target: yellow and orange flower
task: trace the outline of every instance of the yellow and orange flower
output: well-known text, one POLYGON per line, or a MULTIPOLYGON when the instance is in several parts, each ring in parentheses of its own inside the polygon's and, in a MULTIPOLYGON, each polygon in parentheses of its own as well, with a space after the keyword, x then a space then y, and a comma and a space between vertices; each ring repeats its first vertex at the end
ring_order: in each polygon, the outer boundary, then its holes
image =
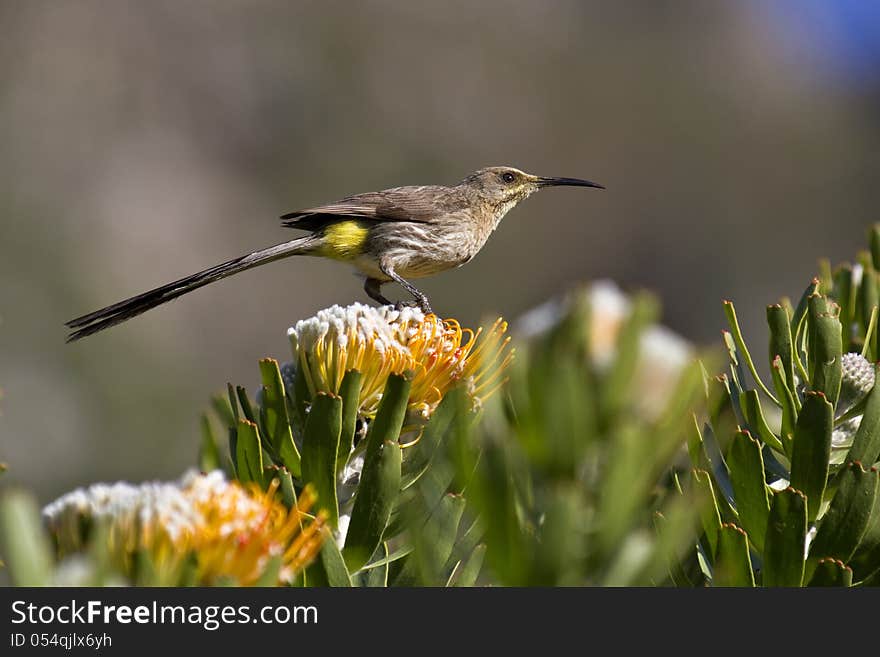
POLYGON ((443 320, 432 314, 426 315, 416 308, 395 309, 390 306, 376 308, 356 303, 346 307, 335 306, 319 312, 315 317, 299 322, 288 331, 297 367, 301 369, 312 395, 319 391, 338 393, 345 373, 353 369, 363 374, 359 403, 359 414, 369 417, 376 413, 388 376, 410 371, 412 379, 409 408, 424 417, 429 417, 449 389, 460 382, 464 382, 474 404, 478 405, 504 384, 503 374, 513 357, 513 350, 508 348, 510 338, 506 336, 507 323, 499 318, 488 331, 463 329, 456 320, 443 320))
POLYGON ((194 559, 197 583, 207 586, 221 580, 231 580, 241 585, 252 585, 260 579, 273 558, 280 557, 279 582, 288 582, 315 557, 324 539, 324 516, 313 518, 307 512, 316 499, 310 487, 304 491, 295 507, 288 509, 277 498, 278 479, 274 480, 267 491, 227 481, 219 470, 203 475, 192 471, 174 483, 152 482, 137 486, 122 482, 110 485, 100 484, 68 493, 46 507, 42 513, 63 555, 84 548, 83 525, 98 522, 107 526, 109 552, 115 563, 127 574, 133 573, 136 556, 141 550, 149 557, 161 581, 173 582, 189 558, 194 559))

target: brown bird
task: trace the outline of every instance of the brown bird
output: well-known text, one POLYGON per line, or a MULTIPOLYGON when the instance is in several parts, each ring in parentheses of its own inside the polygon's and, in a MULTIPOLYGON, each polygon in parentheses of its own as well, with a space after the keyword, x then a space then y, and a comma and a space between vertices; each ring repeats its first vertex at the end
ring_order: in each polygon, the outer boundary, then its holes
POLYGON ((505 214, 521 201, 542 188, 556 186, 605 187, 582 179, 534 176, 509 166, 481 168, 454 186, 407 186, 351 196, 329 204, 282 215, 284 226, 309 231, 307 235, 239 257, 67 322, 72 331, 67 338, 69 343, 127 320, 155 307, 215 281, 269 262, 294 255, 318 256, 349 263, 365 277, 364 289, 371 298, 384 305, 391 302, 381 294, 381 285, 393 281, 405 288, 424 312, 432 312, 427 297, 407 280, 429 276, 466 263, 480 251, 505 214))

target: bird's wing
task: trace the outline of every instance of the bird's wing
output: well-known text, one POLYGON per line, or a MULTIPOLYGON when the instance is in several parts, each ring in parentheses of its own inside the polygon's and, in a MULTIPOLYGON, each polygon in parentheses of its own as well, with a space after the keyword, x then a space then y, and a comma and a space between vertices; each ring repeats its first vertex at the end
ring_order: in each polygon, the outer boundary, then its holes
POLYGON ((288 213, 281 217, 284 226, 309 230, 316 230, 329 223, 337 221, 341 218, 361 218, 379 221, 403 221, 429 223, 438 213, 437 201, 445 196, 449 188, 440 186, 414 186, 396 188, 351 196, 329 204, 288 213))

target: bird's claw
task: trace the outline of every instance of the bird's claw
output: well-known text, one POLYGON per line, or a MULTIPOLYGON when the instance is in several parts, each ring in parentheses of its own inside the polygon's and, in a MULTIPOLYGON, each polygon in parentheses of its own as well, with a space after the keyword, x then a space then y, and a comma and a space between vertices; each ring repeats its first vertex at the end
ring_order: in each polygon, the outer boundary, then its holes
POLYGON ((418 308, 425 314, 433 314, 430 304, 425 300, 399 301, 394 304, 395 310, 399 312, 405 308, 418 308))

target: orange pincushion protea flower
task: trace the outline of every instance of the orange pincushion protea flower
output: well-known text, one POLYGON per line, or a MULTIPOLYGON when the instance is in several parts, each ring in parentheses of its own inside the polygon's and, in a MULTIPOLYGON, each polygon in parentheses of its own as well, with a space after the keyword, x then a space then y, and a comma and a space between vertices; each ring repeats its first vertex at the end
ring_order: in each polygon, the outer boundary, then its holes
POLYGON ((254 486, 246 488, 237 482, 227 482, 219 470, 208 474, 188 473, 177 483, 152 482, 136 486, 123 482, 110 485, 100 484, 68 493, 46 507, 43 514, 62 554, 78 551, 84 547, 83 526, 96 522, 106 524, 108 531, 108 549, 111 557, 126 574, 133 574, 136 554, 143 552, 164 581, 172 581, 188 560, 193 559, 198 584, 209 585, 223 579, 230 579, 241 585, 256 584, 274 556, 280 558, 279 582, 288 582, 315 557, 324 539, 324 516, 313 518, 306 514, 315 500, 314 492, 307 487, 295 507, 288 509, 277 498, 278 479, 274 480, 265 492, 254 486))
POLYGON ((363 374, 359 402, 359 415, 370 417, 376 413, 388 376, 410 371, 412 379, 409 408, 425 417, 429 417, 450 388, 460 382, 464 382, 474 404, 479 404, 504 384, 503 374, 513 357, 506 334, 507 324, 499 318, 488 331, 463 329, 456 320, 443 320, 432 314, 426 315, 414 308, 405 308, 399 311, 390 306, 375 308, 360 304, 345 307, 335 306, 319 312, 314 318, 301 321, 288 331, 297 365, 302 370, 312 395, 319 391, 338 393, 345 373, 355 369, 363 374))

